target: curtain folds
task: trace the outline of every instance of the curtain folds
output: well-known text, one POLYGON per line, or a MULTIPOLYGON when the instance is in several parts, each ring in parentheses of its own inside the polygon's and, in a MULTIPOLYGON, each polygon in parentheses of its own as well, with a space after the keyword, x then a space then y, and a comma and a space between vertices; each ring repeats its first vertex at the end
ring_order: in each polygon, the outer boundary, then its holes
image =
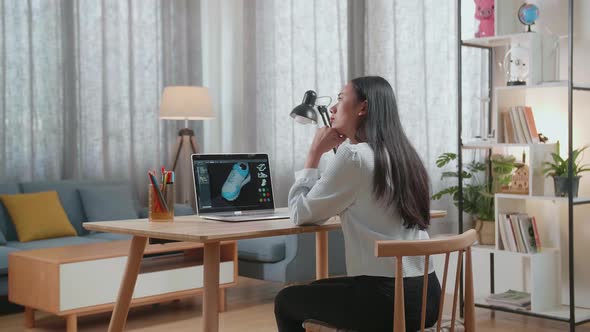
MULTIPOLYGON (((350 78, 363 75, 380 75, 389 80, 395 91, 404 128, 423 159, 431 175, 434 192, 444 187, 434 161, 440 153, 456 151, 456 72, 455 1, 349 0, 289 0, 283 1, 247 0, 88 0, 66 1, 1 1, 0 12, 0 150, 0 181, 50 180, 64 178, 131 179, 141 197, 145 197, 145 171, 169 164, 177 132, 183 123, 158 120, 159 99, 163 87, 169 85, 203 85, 210 88, 216 120, 191 123, 203 152, 264 152, 270 155, 277 206, 285 206, 294 171, 302 167, 316 127, 297 124, 289 117, 290 110, 301 102, 304 92, 311 89, 333 99, 350 78)), ((464 138, 480 134, 481 97, 486 91, 486 57, 480 50, 465 50, 463 56, 464 138)), ((451 201, 435 202, 434 207, 450 209, 451 201)), ((464 35, 472 34, 474 26, 464 24, 464 35)), ((472 3, 464 2, 465 13, 473 12, 472 3)))

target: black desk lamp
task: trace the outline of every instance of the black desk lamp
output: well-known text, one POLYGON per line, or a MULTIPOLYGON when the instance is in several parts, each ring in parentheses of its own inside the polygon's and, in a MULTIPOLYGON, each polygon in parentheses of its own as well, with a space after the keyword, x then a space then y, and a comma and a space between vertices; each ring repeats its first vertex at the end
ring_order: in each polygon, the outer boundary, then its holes
MULTIPOLYGON (((302 124, 317 124, 317 114, 314 107, 317 99, 317 95, 314 90, 309 90, 305 92, 305 93, 301 104, 297 106, 291 111, 290 116, 298 122, 302 124)), ((328 105, 316 105, 323 122, 326 127, 331 127, 330 119, 327 108, 328 105)), ((332 150, 336 153, 336 147, 332 150)))

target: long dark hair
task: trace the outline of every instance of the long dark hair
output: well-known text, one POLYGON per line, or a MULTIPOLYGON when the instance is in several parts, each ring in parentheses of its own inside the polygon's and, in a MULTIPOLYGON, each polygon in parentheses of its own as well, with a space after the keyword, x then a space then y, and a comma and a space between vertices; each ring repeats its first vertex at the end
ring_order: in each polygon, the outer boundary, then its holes
POLYGON ((351 81, 359 101, 368 101, 367 114, 357 131, 357 139, 368 143, 374 151, 375 169, 373 180, 373 190, 375 197, 387 207, 397 207, 406 227, 411 228, 418 226, 422 231, 430 226, 430 183, 428 174, 418 154, 405 134, 400 121, 395 95, 391 86, 384 78, 377 76, 358 77, 351 81))

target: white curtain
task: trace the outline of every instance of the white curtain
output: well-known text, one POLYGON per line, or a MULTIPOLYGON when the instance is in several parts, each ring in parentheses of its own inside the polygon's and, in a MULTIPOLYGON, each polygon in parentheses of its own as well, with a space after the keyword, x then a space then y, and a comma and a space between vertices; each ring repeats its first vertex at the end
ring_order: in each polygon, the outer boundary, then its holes
MULTIPOLYGON (((316 127, 295 124, 288 115, 293 106, 299 104, 305 91, 312 88, 320 95, 335 96, 350 78, 363 75, 380 75, 389 80, 395 90, 404 127, 428 168, 435 192, 452 183, 440 181, 441 170, 435 167, 436 157, 443 152, 456 152, 457 49, 456 44, 455 1, 350 0, 260 1, 202 0, 203 18, 204 81, 213 91, 218 119, 205 124, 205 150, 216 152, 268 152, 271 158, 276 201, 278 206, 285 206, 287 192, 293 181, 293 172, 301 168, 316 127)), ((463 97, 464 103, 463 134, 465 138, 480 134, 481 98, 486 92, 486 55, 479 50, 465 50, 463 54, 463 97)), ((456 227, 456 213, 451 212, 447 222, 437 220, 432 229, 434 233, 453 231, 456 227)), ((449 199, 433 203, 434 208, 452 209, 449 199)), ((472 24, 464 24, 464 34, 472 35, 476 21, 472 24)), ((464 15, 470 16, 473 10, 464 0, 464 15)))
POLYGON ((288 116, 292 108, 300 103, 305 91, 312 89, 320 95, 328 95, 334 98, 346 82, 347 70, 347 1, 316 0, 264 1, 202 0, 203 18, 204 84, 211 88, 217 115, 216 120, 204 123, 205 131, 204 150, 215 152, 262 152, 270 154, 274 193, 277 206, 286 206, 288 191, 293 181, 293 172, 303 167, 304 160, 316 127, 297 124, 288 116))
MULTIPOLYGON (((456 180, 440 181, 441 170, 437 169, 435 163, 437 156, 444 152, 457 152, 457 70, 456 1, 437 1, 371 0, 365 1, 364 70, 365 75, 379 75, 385 77, 392 85, 396 94, 399 112, 405 131, 416 148, 427 168, 431 177, 433 193, 445 187, 456 184, 456 180)), ((480 99, 486 88, 486 58, 482 51, 472 49, 463 51, 463 139, 469 138, 480 134, 480 99)), ((446 221, 438 220, 432 223, 432 233, 456 231, 456 212, 452 211, 446 221)), ((464 17, 464 35, 472 35, 474 25, 466 22, 476 22, 469 19, 474 11, 469 8, 472 4, 465 4, 464 17)), ((433 203, 433 208, 452 209, 452 204, 448 199, 433 203)), ((444 171, 455 170, 453 165, 444 171)), ((467 155, 466 162, 473 156, 467 155)))
MULTIPOLYGON (((396 92, 403 124, 430 171, 435 192, 443 187, 433 161, 441 152, 456 151, 456 72, 455 1, 349 0, 297 0, 281 1, 259 0, 124 0, 88 0, 68 1, 33 0, 29 1, 3 1, 0 7, 0 65, 0 181, 21 181, 66 178, 128 178, 133 180, 143 198, 145 190, 145 170, 161 166, 169 160, 180 123, 157 120, 159 97, 164 86, 186 84, 208 86, 212 94, 216 120, 192 123, 204 152, 265 152, 270 154, 277 206, 284 206, 294 171, 302 167, 316 127, 295 124, 289 116, 290 109, 301 102, 305 90, 313 89, 320 95, 335 96, 350 78, 362 75, 380 75, 389 80, 396 92)), ((480 50, 463 51, 464 138, 480 133, 480 99, 485 89, 485 57, 480 50)), ((465 0, 464 17, 471 16, 473 4, 465 0)), ((450 208, 450 201, 435 202, 434 207, 450 208)), ((464 24, 465 35, 473 34, 474 25, 464 24)))
POLYGON ((0 181, 51 180, 65 178, 105 179, 131 179, 136 185, 141 197, 146 196, 146 170, 159 167, 168 161, 179 123, 173 122, 158 121, 159 98, 164 85, 201 84, 200 10, 199 1, 127 0, 86 0, 70 1, 36 0, 27 1, 9 0, 0 3, 0 57, 0 181))

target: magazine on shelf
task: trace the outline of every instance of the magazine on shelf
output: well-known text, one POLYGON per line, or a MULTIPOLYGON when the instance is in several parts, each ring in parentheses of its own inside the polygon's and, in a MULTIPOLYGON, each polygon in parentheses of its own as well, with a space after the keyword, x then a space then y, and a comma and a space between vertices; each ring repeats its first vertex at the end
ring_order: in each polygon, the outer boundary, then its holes
POLYGON ((489 295, 486 299, 486 302, 491 305, 505 307, 518 310, 530 310, 531 300, 530 293, 520 291, 510 290, 502 293, 494 294, 489 295))

